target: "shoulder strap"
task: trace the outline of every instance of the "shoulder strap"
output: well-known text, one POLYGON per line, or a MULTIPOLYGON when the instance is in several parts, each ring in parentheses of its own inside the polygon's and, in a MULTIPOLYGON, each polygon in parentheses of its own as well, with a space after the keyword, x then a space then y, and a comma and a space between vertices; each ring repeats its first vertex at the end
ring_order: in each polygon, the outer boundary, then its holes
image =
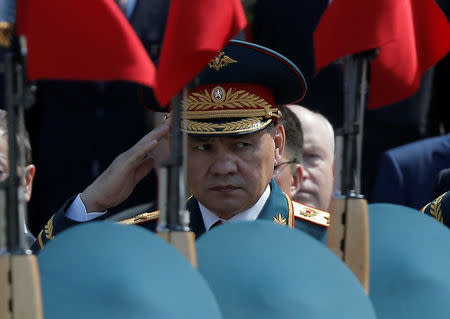
POLYGON ((330 213, 298 202, 292 201, 294 212, 295 219, 296 218, 302 219, 325 227, 329 227, 330 213))

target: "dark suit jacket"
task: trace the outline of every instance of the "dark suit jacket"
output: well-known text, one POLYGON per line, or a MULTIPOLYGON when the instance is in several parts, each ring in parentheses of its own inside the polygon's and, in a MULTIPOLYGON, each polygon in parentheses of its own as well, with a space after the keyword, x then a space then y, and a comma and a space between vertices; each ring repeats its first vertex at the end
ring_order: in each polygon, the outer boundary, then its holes
POLYGON ((385 153, 381 160, 372 197, 370 202, 385 202, 403 205, 419 209, 432 200, 432 193, 436 183, 439 172, 443 169, 450 167, 450 134, 442 136, 430 138, 395 148, 385 153))

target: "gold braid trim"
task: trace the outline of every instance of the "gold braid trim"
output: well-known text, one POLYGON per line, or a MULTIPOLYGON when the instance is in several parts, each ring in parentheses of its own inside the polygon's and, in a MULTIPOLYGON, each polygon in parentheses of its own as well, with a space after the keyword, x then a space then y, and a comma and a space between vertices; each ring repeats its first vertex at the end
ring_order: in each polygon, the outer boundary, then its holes
POLYGON ((441 223, 443 223, 443 219, 441 207, 441 201, 444 196, 447 193, 445 193, 441 195, 432 202, 430 206, 430 215, 434 217, 435 219, 441 223))
POLYGON ((38 242, 39 249, 42 249, 44 246, 42 238, 42 234, 43 232, 42 229, 37 238, 38 242))
POLYGON ((44 231, 46 238, 52 240, 54 238, 53 233, 53 217, 52 217, 45 226, 44 229, 44 231))
MULTIPOLYGON (((182 112, 180 117, 187 119, 192 119, 196 120, 200 119, 223 118, 244 118, 249 117, 262 116, 267 117, 266 111, 261 109, 256 109, 254 110, 248 109, 244 110, 224 110, 219 112, 217 111, 200 111, 182 112)), ((275 117, 279 118, 280 117, 277 107, 271 110, 270 117, 275 117)))
POLYGON ((293 210, 293 204, 290 198, 287 194, 283 192, 286 198, 288 207, 288 225, 291 229, 294 225, 293 224, 294 217, 293 210))
POLYGON ((139 224, 154 220, 159 218, 160 214, 160 211, 152 211, 154 212, 143 213, 131 218, 117 222, 120 224, 126 224, 130 225, 139 224))
POLYGON ((264 123, 262 117, 258 117, 256 118, 247 118, 236 121, 229 122, 223 123, 218 123, 200 122, 196 121, 188 120, 186 124, 186 130, 188 133, 199 134, 211 134, 238 133, 242 133, 252 131, 266 127, 271 121, 271 119, 267 120, 264 123))
POLYGON ((202 111, 218 109, 222 109, 226 107, 231 109, 242 108, 246 109, 251 108, 263 108, 265 112, 265 117, 272 117, 274 112, 271 109, 271 105, 264 99, 254 94, 252 94, 244 90, 238 90, 233 92, 233 88, 229 88, 225 95, 224 100, 220 102, 212 100, 211 93, 205 89, 203 93, 192 93, 187 99, 187 107, 188 111, 202 111))

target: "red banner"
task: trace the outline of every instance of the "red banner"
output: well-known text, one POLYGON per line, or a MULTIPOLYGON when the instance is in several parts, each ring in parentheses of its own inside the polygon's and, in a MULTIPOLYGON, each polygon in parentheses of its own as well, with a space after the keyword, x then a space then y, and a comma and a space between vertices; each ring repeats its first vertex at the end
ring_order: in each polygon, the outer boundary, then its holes
POLYGON ((18 0, 18 33, 26 35, 28 48, 27 69, 29 79, 104 80, 121 80, 130 81, 153 87, 155 78, 155 68, 144 47, 126 18, 113 0, 18 0))
POLYGON ((434 0, 378 0, 374 1, 348 0, 333 0, 323 15, 314 34, 315 57, 316 69, 319 70, 330 63, 344 56, 376 48, 380 49, 378 55, 371 63, 371 70, 369 100, 369 109, 373 109, 403 100, 414 94, 420 86, 420 81, 423 73, 446 55, 450 49, 450 24, 434 0))
POLYGON ((240 0, 172 0, 159 63, 157 73, 157 82, 155 90, 155 94, 161 105, 166 106, 174 95, 179 91, 208 64, 211 59, 226 45, 229 40, 245 27, 246 20, 243 8, 240 0))

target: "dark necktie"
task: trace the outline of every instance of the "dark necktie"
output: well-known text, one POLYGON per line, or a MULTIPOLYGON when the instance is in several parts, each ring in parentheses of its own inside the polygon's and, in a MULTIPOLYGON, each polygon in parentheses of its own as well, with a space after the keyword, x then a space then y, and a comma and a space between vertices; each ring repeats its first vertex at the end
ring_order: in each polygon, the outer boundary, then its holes
POLYGON ((212 225, 211 226, 209 229, 210 230, 224 223, 220 220, 217 221, 212 225))

